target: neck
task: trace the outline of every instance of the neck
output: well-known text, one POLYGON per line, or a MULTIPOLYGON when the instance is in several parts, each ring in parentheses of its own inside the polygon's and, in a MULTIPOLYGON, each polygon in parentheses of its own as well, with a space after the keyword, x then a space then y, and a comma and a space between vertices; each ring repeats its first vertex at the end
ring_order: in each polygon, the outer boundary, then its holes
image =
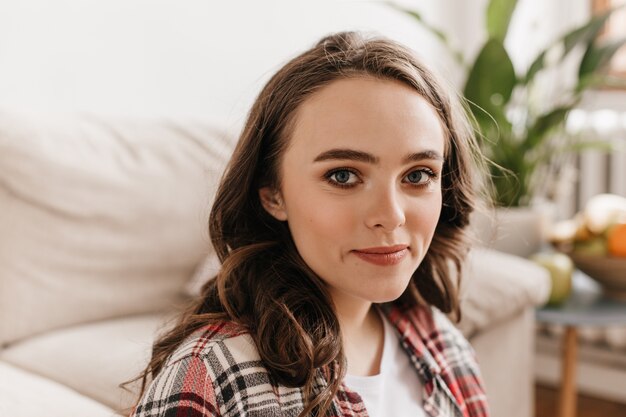
POLYGON ((379 373, 384 341, 384 329, 382 321, 379 315, 375 310, 372 303, 362 300, 356 300, 350 297, 333 297, 333 301, 340 326, 344 352, 348 362, 348 373, 352 375, 375 375, 379 373))
POLYGON ((364 302, 361 300, 356 301, 343 297, 339 299, 333 296, 336 314, 342 330, 342 333, 355 333, 367 326, 368 322, 371 322, 372 314, 374 312, 372 302, 364 302))

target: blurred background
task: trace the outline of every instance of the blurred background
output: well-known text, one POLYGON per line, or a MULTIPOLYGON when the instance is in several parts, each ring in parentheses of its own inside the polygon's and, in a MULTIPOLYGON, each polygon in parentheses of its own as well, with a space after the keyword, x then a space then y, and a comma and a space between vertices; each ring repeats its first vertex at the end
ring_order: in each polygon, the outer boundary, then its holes
MULTIPOLYGON (((358 29, 383 34, 409 45, 461 94, 474 94, 478 101, 482 91, 493 89, 484 108, 500 111, 515 140, 524 140, 523 130, 532 125, 531 133, 549 146, 516 153, 525 168, 537 152, 545 152, 547 164, 527 169, 535 173, 526 195, 506 206, 535 208, 543 214, 538 246, 520 253, 501 242, 497 248, 525 257, 546 246, 551 232, 544 224, 575 219, 594 195, 608 193, 626 198, 626 50, 609 50, 614 59, 601 63, 608 49, 594 55, 598 65, 589 74, 603 73, 603 79, 582 79, 580 65, 592 42, 619 42, 626 34, 625 10, 617 11, 592 33, 571 42, 571 52, 561 37, 625 1, 593 0, 520 0, 516 2, 477 0, 406 0, 389 3, 379 1, 197 0, 0 0, 0 112, 22 112, 43 117, 53 114, 90 114, 129 118, 179 118, 206 121, 235 137, 258 90, 283 63, 331 31, 358 29), (515 77, 507 87, 484 81, 499 78, 500 65, 490 65, 480 73, 470 71, 492 35, 497 37, 513 67, 501 66, 515 77), (494 21, 503 21, 507 29, 497 35, 487 18, 490 3, 496 4, 494 21), (518 83, 538 61, 545 70, 522 88, 518 83), (487 90, 471 91, 467 84, 471 76, 480 77, 474 83, 487 90), (561 106, 556 118, 550 106, 561 106), (581 144, 566 150, 568 141, 581 144), (535 58, 545 50, 541 61, 535 58)), ((581 326, 578 385, 580 391, 579 416, 626 416, 626 331, 620 326, 602 328, 581 326)), ((537 416, 549 416, 556 408, 562 355, 559 347, 562 327, 538 325, 535 367, 537 416)), ((578 220, 570 224, 575 233, 588 226, 578 220)), ((558 238, 574 243, 574 235, 558 238)), ((626 269, 620 269, 619 275, 626 278, 626 269)), ((499 54, 495 63, 505 62, 499 54)))

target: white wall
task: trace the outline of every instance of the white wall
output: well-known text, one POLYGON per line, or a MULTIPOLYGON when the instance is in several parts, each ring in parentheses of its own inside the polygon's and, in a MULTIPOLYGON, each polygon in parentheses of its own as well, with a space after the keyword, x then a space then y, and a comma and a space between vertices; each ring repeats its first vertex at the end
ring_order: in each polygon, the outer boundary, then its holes
MULTIPOLYGON (((409 44, 428 61, 436 64, 443 56, 435 40, 423 32, 408 18, 378 2, 352 1, 303 1, 285 0, 239 1, 180 0, 0 0, 0 106, 43 111, 88 111, 112 114, 151 115, 180 115, 227 120, 230 125, 239 123, 261 85, 288 58, 309 47, 321 36, 332 31, 350 29, 374 30, 409 44)), ((441 3, 430 1, 419 4, 427 16, 436 16, 441 3)))
MULTIPOLYGON (((112 114, 189 116, 220 119, 230 126, 239 125, 255 95, 271 73, 290 57, 312 45, 319 37, 331 31, 351 29, 373 30, 399 40, 414 48, 429 63, 457 85, 461 82, 461 72, 444 52, 439 43, 410 20, 378 1, 334 0, 0 0, 0 107, 47 111, 86 111, 112 114)), ((508 44, 515 53, 515 63, 523 67, 534 53, 559 31, 585 18, 587 0, 520 0, 508 44)), ((452 34, 453 43, 470 56, 476 52, 484 35, 482 21, 486 0, 396 0, 421 10, 428 19, 452 34)))

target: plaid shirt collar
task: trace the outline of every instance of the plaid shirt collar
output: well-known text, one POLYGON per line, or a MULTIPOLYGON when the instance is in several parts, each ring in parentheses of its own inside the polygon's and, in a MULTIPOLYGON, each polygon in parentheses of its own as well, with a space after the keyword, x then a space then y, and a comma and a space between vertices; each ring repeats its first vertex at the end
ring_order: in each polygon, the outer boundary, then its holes
MULTIPOLYGON (((474 416, 484 417, 488 415, 486 402, 481 386, 476 392, 481 398, 480 404, 470 410, 466 407, 463 390, 458 381, 448 373, 442 371, 453 367, 446 359, 446 347, 448 343, 442 338, 433 314, 443 314, 436 310, 432 310, 427 307, 421 307, 406 309, 390 303, 379 305, 380 309, 396 330, 402 346, 416 369, 423 383, 424 410, 431 416, 459 417, 474 416)), ((338 417, 363 417, 367 416, 360 396, 342 383, 341 388, 342 392, 338 392, 335 412, 338 417)))

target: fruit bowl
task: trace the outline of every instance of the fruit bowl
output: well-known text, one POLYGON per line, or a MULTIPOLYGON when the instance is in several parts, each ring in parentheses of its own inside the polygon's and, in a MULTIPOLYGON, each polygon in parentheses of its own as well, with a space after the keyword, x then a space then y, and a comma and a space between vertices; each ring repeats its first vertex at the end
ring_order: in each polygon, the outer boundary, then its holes
POLYGON ((616 298, 622 300, 626 300, 626 257, 597 256, 581 254, 574 252, 568 253, 577 268, 601 284, 604 289, 606 295, 612 298, 616 298))

